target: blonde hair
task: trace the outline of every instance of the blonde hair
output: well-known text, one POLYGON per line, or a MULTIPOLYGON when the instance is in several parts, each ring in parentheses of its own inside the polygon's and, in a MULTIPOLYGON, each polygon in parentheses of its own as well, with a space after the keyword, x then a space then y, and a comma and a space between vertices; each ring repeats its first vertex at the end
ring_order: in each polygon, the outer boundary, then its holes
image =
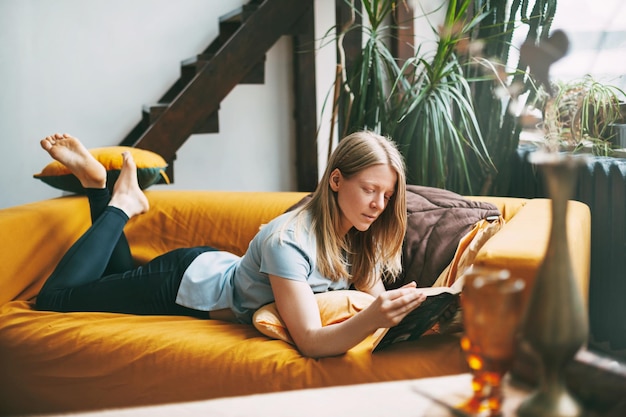
POLYGON ((403 158, 393 142, 387 138, 369 131, 360 131, 351 134, 341 140, 329 160, 324 173, 311 199, 302 209, 310 211, 312 219, 312 228, 317 240, 317 262, 320 273, 333 280, 348 278, 357 288, 366 289, 375 284, 377 278, 393 279, 401 272, 401 256, 407 221, 406 202, 406 178, 403 158), (366 231, 361 232, 354 228, 345 236, 340 236, 340 212, 336 194, 330 187, 330 175, 337 168, 347 179, 367 168, 381 164, 390 166, 398 175, 394 193, 385 209, 366 231))

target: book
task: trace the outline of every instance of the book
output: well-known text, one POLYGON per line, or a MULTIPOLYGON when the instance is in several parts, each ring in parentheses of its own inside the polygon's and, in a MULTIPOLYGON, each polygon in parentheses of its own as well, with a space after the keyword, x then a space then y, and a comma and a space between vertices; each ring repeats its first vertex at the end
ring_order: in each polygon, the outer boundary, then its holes
POLYGON ((416 340, 435 325, 439 319, 453 304, 457 302, 463 286, 464 281, 464 277, 460 276, 451 287, 432 287, 420 288, 427 297, 420 305, 405 316, 396 326, 384 329, 382 329, 374 341, 373 346, 373 352, 377 352, 397 343, 412 340, 416 340))

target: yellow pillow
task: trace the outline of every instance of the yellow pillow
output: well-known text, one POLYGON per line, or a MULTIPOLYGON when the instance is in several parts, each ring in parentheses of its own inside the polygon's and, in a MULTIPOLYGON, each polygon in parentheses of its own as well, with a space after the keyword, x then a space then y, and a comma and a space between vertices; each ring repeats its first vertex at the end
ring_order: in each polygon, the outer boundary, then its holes
POLYGON ((433 285, 434 287, 443 286, 452 286, 458 277, 462 275, 474 262, 476 256, 485 243, 505 225, 505 219, 499 215, 496 219, 489 221, 485 219, 479 221, 474 226, 460 241, 453 259, 440 275, 433 285))
MULTIPOLYGON (((315 294, 319 309, 322 325, 325 326, 342 322, 369 306, 374 299, 372 295, 364 292, 353 290, 337 290, 323 293, 315 294)), ((289 343, 294 344, 284 322, 281 318, 274 303, 270 303, 262 307, 256 311, 253 317, 253 323, 256 329, 263 334, 271 338, 282 340, 289 343)))
MULTIPOLYGON (((151 151, 131 147, 119 146, 97 148, 89 149, 90 153, 107 169, 107 185, 111 190, 118 177, 122 164, 122 152, 129 151, 132 155, 137 166, 138 181, 141 188, 145 189, 163 179, 168 185, 170 181, 165 172, 167 165, 166 161, 159 155, 151 151)), ((84 190, 77 178, 72 174, 66 166, 57 161, 53 161, 44 167, 40 173, 34 175, 34 177, 53 187, 66 191, 77 193, 84 193, 84 190)))
MULTIPOLYGON (((472 229, 461 239, 459 243, 453 259, 440 275, 432 287, 445 286, 451 286, 469 267, 473 265, 476 256, 485 243, 503 227, 505 223, 504 217, 499 216, 495 220, 489 221, 484 219, 476 223, 472 229)), ((449 310, 435 325, 432 330, 438 333, 455 333, 463 331, 462 314, 460 307, 456 304, 457 310, 449 310)))

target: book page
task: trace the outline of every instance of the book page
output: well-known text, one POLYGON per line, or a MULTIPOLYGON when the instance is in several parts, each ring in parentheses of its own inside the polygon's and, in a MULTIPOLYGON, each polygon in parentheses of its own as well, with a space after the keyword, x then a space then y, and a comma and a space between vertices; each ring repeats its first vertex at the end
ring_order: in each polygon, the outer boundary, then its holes
POLYGON ((441 286, 443 287, 429 287, 419 288, 422 292, 428 296, 432 296, 446 292, 454 294, 460 293, 464 284, 464 276, 459 276, 451 287, 441 286))

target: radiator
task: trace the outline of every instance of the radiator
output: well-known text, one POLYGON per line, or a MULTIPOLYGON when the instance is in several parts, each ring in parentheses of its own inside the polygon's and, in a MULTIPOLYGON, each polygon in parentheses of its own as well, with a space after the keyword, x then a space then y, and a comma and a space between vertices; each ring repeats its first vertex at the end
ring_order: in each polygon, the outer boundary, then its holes
MULTIPOLYGON (((589 297, 589 314, 590 332, 594 342, 607 343, 611 349, 626 349, 626 159, 590 156, 587 163, 579 169, 577 187, 573 199, 586 203, 590 208, 592 217, 591 240, 591 263, 589 297)), ((529 198, 538 197, 547 197, 541 174, 528 161, 528 155, 535 149, 521 146, 514 157, 509 196, 529 198)))

